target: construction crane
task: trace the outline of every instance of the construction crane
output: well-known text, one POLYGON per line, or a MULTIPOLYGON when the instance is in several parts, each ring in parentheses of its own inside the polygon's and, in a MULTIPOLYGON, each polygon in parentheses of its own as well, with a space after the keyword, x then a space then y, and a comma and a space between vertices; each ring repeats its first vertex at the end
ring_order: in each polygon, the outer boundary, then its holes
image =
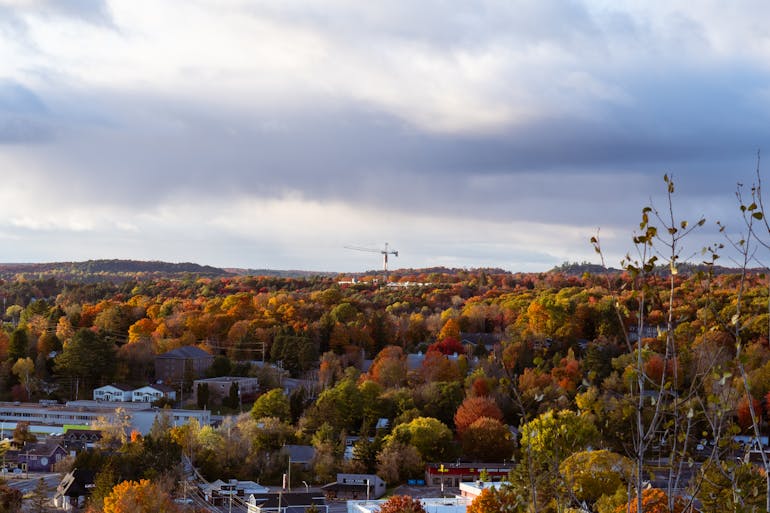
POLYGON ((359 251, 370 252, 375 253, 379 253, 383 255, 383 269, 385 273, 385 280, 387 283, 388 275, 388 256, 392 255, 398 258, 399 252, 395 250, 390 250, 387 242, 386 241, 384 249, 376 249, 363 247, 353 246, 346 246, 344 248, 359 251))

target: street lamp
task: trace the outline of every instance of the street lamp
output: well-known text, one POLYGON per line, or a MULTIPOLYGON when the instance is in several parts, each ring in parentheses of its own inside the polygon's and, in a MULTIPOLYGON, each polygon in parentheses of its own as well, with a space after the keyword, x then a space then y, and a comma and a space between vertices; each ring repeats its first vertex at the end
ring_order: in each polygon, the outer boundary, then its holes
POLYGON ((438 472, 441 473, 441 492, 443 498, 444 496, 444 474, 450 471, 446 468, 445 467, 443 463, 439 466, 438 472))
POLYGON ((309 486, 307 482, 303 480, 302 483, 305 485, 306 489, 306 493, 309 493, 309 486))

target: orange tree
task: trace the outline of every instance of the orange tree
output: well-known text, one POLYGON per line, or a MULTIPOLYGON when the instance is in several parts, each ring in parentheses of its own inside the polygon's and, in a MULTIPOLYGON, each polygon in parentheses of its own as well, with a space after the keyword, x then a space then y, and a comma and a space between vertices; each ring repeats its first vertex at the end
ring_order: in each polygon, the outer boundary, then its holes
POLYGON ((404 495, 396 495, 391 497, 383 503, 379 510, 379 513, 425 513, 425 510, 421 502, 417 499, 404 495))
POLYGON ((181 510, 172 500, 168 493, 157 484, 147 480, 138 481, 124 481, 115 486, 112 491, 104 500, 103 513, 177 513, 181 510))
POLYGON ((467 513, 512 513, 522 511, 526 506, 524 499, 520 496, 509 486, 504 486, 499 488, 485 488, 474 500, 467 508, 467 513))
POLYGON ((456 411, 454 418, 455 428, 460 435, 479 418, 486 417, 498 420, 502 420, 503 416, 502 412, 492 397, 478 396, 476 397, 470 397, 466 398, 456 411))
MULTIPOLYGON (((674 502, 674 506, 673 510, 669 510, 668 498, 667 494, 661 489, 657 488, 650 488, 644 490, 642 494, 642 509, 643 513, 682 513, 685 508, 682 500, 677 498, 674 502)), ((617 507, 616 513, 637 513, 637 499, 633 497, 629 504, 623 504, 617 507)))

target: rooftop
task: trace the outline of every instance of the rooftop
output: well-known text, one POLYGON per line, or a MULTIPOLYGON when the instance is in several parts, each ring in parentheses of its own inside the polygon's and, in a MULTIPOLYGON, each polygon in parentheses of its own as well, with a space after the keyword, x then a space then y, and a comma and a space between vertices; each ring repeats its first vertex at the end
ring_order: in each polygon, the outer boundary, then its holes
POLYGON ((159 355, 155 358, 164 359, 168 358, 171 359, 205 358, 214 358, 211 354, 195 346, 183 346, 159 355))

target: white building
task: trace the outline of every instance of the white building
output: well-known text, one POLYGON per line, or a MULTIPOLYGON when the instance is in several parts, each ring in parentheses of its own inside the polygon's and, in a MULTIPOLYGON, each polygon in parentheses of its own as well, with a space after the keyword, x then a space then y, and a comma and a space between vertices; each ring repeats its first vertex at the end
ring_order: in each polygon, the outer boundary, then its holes
POLYGON ((107 385, 94 389, 93 394, 93 399, 96 401, 121 402, 128 402, 132 400, 133 387, 115 384, 107 385))
MULTIPOLYGON (((457 497, 453 498, 423 498, 419 499, 427 513, 465 513, 468 507, 472 501, 462 497, 457 497)), ((347 513, 377 513, 385 500, 378 500, 374 501, 347 501, 347 513)))
POLYGON ((211 425, 211 411, 201 410, 187 410, 173 409, 165 410, 153 407, 147 403, 113 403, 109 406, 106 402, 88 401, 73 401, 63 405, 43 405, 35 403, 0 403, 0 426, 6 429, 18 422, 29 422, 32 432, 63 432, 64 425, 90 427, 98 421, 106 420, 108 422, 115 419, 117 409, 122 409, 130 419, 130 429, 136 430, 144 435, 149 432, 156 417, 161 414, 169 414, 173 426, 186 424, 193 418, 202 426, 211 425))
POLYGON ((132 402, 141 402, 150 403, 165 398, 173 401, 176 400, 176 393, 174 389, 165 385, 153 384, 155 385, 148 385, 135 390, 132 393, 132 402))
POLYGON ((481 494, 481 492, 485 489, 493 488, 498 489, 506 483, 504 482, 487 482, 477 481, 475 482, 461 482, 459 486, 460 490, 461 496, 466 498, 472 501, 481 494))

